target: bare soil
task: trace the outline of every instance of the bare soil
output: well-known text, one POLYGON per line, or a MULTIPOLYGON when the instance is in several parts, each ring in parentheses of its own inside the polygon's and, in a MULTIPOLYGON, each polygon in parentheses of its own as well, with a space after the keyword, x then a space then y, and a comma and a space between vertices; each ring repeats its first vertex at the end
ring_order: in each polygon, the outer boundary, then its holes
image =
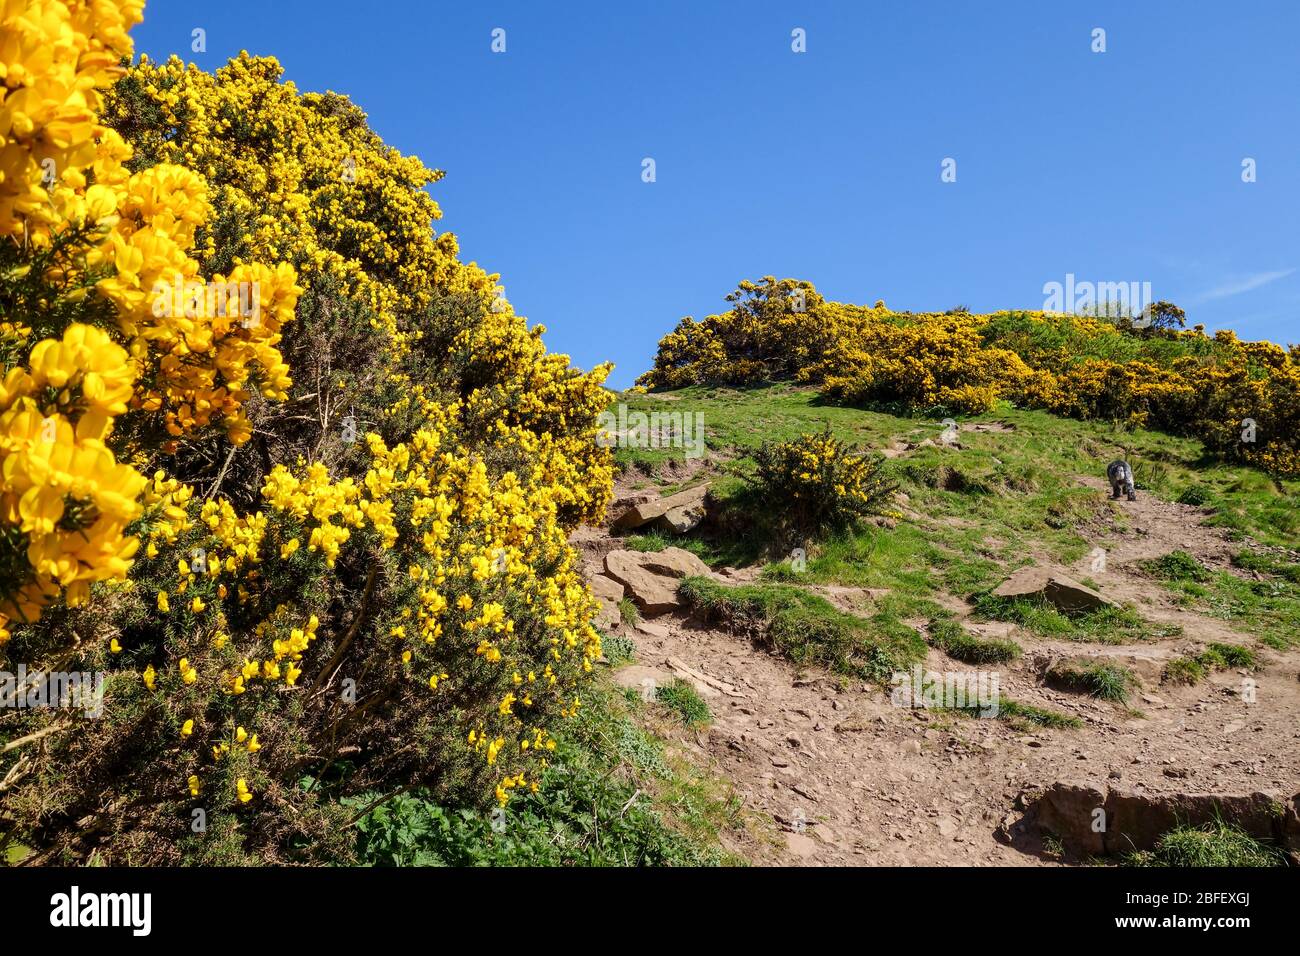
MULTIPOLYGON (((1224 623, 1179 606, 1136 562, 1181 549, 1211 567, 1226 568, 1231 545, 1218 530, 1204 526, 1205 511, 1140 494, 1137 502, 1114 502, 1114 520, 1095 541, 1107 551, 1106 571, 1098 574, 1086 560, 1072 571, 1093 578, 1110 597, 1133 602, 1147 619, 1182 625, 1182 636, 1117 646, 1043 640, 1011 624, 966 622, 973 632, 1014 638, 1026 650, 1019 662, 999 667, 1000 691, 1007 698, 1071 714, 1083 721, 1082 729, 1019 729, 1007 721, 892 706, 886 691, 818 670, 798 668, 729 633, 701 626, 681 615, 661 615, 643 630, 625 629, 636 645, 637 663, 614 673, 627 687, 681 676, 680 664, 710 679, 693 681, 715 715, 711 725, 698 731, 679 730, 679 744, 695 761, 731 781, 747 808, 771 818, 784 840, 776 845, 751 836, 728 848, 759 863, 807 865, 1053 865, 1058 859, 1035 843, 1003 834, 1020 816, 1016 801, 1025 791, 1065 779, 1156 793, 1271 793, 1282 799, 1300 790, 1300 651, 1277 652, 1258 646, 1261 665, 1255 672, 1223 671, 1192 687, 1160 683, 1165 661, 1215 641, 1256 644, 1224 623), (1116 661, 1135 670, 1143 685, 1127 707, 1044 685, 1041 675, 1050 662, 1064 656, 1116 661), (1247 702, 1247 677, 1256 682, 1255 703, 1247 702)), ((592 572, 615 542, 602 529, 582 529, 574 538, 592 572)), ((868 612, 877 595, 863 589, 814 588, 845 609, 868 612)), ((931 649, 926 671, 970 671, 969 666, 931 649)), ((1106 495, 1105 481, 1083 477, 1080 481, 1106 495)), ((944 602, 965 615, 965 603, 948 595, 944 602)))

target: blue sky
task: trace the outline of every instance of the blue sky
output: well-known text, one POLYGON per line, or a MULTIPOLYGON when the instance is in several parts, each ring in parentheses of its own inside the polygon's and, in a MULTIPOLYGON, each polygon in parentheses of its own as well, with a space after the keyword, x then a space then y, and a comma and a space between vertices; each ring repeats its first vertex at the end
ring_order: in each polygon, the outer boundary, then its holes
POLYGON ((1055 281, 1151 282, 1153 295, 1183 305, 1190 320, 1284 343, 1300 341, 1300 57, 1300 4, 1293 2, 880 2, 493 2, 282 0, 148 0, 144 23, 133 32, 138 50, 160 59, 173 52, 212 70, 241 49, 277 56, 299 88, 349 94, 388 143, 448 173, 432 190, 466 257, 498 273, 516 310, 548 327, 547 344, 586 368, 607 358, 618 364, 610 383, 623 388, 652 361, 656 341, 683 316, 716 313, 739 279, 770 274, 810 279, 827 298, 910 309, 1043 307, 1043 284, 1055 281), (190 52, 193 28, 207 31, 207 53, 190 52), (956 182, 940 181, 945 158, 956 159, 956 182), (491 52, 493 29, 505 29, 506 52, 491 52), (806 30, 806 53, 790 49, 795 28, 806 30), (655 159, 656 182, 641 181, 645 157, 655 159), (1241 181, 1245 158, 1256 160, 1256 182, 1241 181), (1105 29, 1106 52, 1091 52, 1097 27, 1105 29))

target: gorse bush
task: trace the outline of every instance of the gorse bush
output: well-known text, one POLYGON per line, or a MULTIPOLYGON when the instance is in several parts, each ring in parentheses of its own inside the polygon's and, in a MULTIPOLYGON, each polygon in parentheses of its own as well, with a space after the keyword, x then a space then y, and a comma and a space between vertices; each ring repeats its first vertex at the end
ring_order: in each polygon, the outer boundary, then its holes
POLYGON ((1229 330, 1207 336, 1201 328, 1135 327, 1131 321, 1037 312, 966 313, 894 313, 882 305, 868 308, 824 300, 807 281, 766 277, 760 283, 744 282, 729 298, 733 309, 698 322, 688 317, 660 342, 653 369, 637 380, 645 388, 662 389, 697 384, 751 384, 782 378, 817 385, 828 400, 848 404, 895 405, 929 413, 980 413, 1002 400, 1082 419, 1097 419, 1158 428, 1200 439, 1216 455, 1259 467, 1280 478, 1300 478, 1300 348, 1285 349, 1268 342, 1242 342, 1229 330))
POLYGON ((583 374, 546 348, 484 270, 458 261, 455 237, 430 231, 440 211, 423 189, 441 175, 385 146, 345 97, 297 92, 274 60, 243 55, 212 75, 177 61, 129 64, 137 0, 50 0, 3 8, 0 33, 7 68, 0 111, 0 475, 0 672, 27 672, 24 694, 42 671, 104 674, 102 714, 90 720, 86 708, 5 708, 0 714, 0 844, 17 840, 45 862, 304 861, 347 852, 345 798, 413 786, 466 807, 536 790, 554 746, 553 729, 580 709, 582 682, 602 649, 566 530, 604 511, 613 464, 595 438, 607 366, 583 374))
POLYGON ((913 324, 896 324, 886 321, 867 323, 858 337, 836 344, 817 367, 815 374, 822 382, 826 397, 848 404, 900 404, 907 408, 948 413, 979 413, 987 411, 1007 392, 1021 391, 1033 373, 1015 353, 1004 349, 982 347, 977 329, 962 315, 921 317, 913 324))
POLYGON ((829 430, 819 434, 806 434, 787 442, 765 443, 753 453, 754 473, 746 476, 753 498, 765 508, 779 502, 783 519, 789 523, 791 531, 810 535, 845 528, 868 516, 892 514, 887 507, 897 486, 883 475, 883 459, 866 453, 833 437, 829 430))

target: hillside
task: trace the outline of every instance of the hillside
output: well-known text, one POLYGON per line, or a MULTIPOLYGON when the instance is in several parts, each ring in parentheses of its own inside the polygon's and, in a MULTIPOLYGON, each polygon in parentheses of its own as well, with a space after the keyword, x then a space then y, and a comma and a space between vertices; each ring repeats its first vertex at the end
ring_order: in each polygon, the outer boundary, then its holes
POLYGON ((634 390, 610 393, 608 361, 580 369, 507 301, 499 275, 463 258, 432 191, 444 173, 386 143, 348 96, 299 90, 276 58, 242 52, 213 67, 137 54, 143 0, 20 0, 0 8, 0 709, 0 860, 17 866, 702 865, 766 863, 1280 862, 1300 849, 1300 508, 1300 349, 1207 332, 1166 301, 1136 316, 903 311, 828 301, 803 279, 742 281, 725 312, 673 327, 634 390), (1135 469, 1137 500, 1107 500, 1106 465, 1122 457, 1135 469))
POLYGON ((1276 804, 1294 827, 1300 768, 1294 732, 1300 709, 1300 574, 1294 482, 1276 481, 1247 466, 1212 462, 1200 442, 1141 428, 1076 421, 1007 405, 961 419, 955 434, 939 419, 827 405, 807 386, 781 384, 750 388, 700 387, 616 397, 626 419, 668 411, 701 416, 708 449, 633 447, 639 439, 622 435, 611 520, 645 501, 708 484, 702 521, 680 535, 659 521, 638 529, 584 528, 572 539, 584 549, 588 578, 606 577, 610 554, 683 548, 703 559, 709 570, 682 583, 679 607, 639 616, 623 601, 623 619, 610 630, 635 645, 634 661, 613 668, 612 679, 635 692, 685 678, 705 702, 711 718, 677 737, 697 765, 730 784, 765 825, 729 831, 730 848, 754 860, 838 864, 1038 864, 1102 857, 1119 860, 1202 811, 1206 798, 1250 830, 1252 807, 1276 804), (779 514, 789 502, 755 502, 744 480, 761 445, 823 430, 884 455, 884 471, 897 482, 896 515, 802 542, 804 560, 764 525, 763 511, 779 514), (883 648, 889 660, 941 674, 998 673, 1002 706, 996 720, 935 706, 917 709, 892 705, 889 674, 858 666, 883 648), (1023 567, 1054 568, 1109 602, 1097 610, 1065 614, 1042 598, 998 599, 996 586, 1023 567), (1138 500, 1109 501, 1104 466, 1122 456, 1135 466, 1138 500), (1114 808, 1111 839, 1090 845, 1093 808, 1114 808))

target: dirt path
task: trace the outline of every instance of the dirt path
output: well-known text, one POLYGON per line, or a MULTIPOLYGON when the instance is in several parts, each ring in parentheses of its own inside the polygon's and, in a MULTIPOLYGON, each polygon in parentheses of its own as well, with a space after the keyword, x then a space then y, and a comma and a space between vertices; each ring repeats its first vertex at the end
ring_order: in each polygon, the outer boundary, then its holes
MULTIPOLYGON (((1142 495, 1136 503, 1122 502, 1124 520, 1097 543, 1108 552, 1104 574, 1080 566, 1112 596, 1135 603, 1149 619, 1181 624, 1182 636, 1120 646, 1045 641, 1006 623, 969 624, 972 631, 1015 638, 1026 650, 1021 660, 998 671, 1002 696, 1077 716, 1084 724, 1080 730, 1017 730, 1006 721, 894 707, 882 689, 787 663, 728 633, 699 627, 680 615, 665 615, 628 632, 637 647, 637 662, 616 672, 615 679, 631 688, 680 676, 682 666, 733 687, 741 696, 731 696, 700 680, 695 682, 715 716, 710 726, 696 733, 681 731, 680 744, 695 758, 732 782, 748 808, 773 818, 786 844, 730 847, 758 862, 823 865, 1043 865, 1053 861, 1035 845, 1010 846, 998 830, 1018 820, 1017 797, 1027 789, 1069 779, 1154 793, 1243 793, 1263 791, 1285 798, 1300 789, 1300 652, 1259 649, 1262 667, 1254 673, 1222 670, 1195 687, 1161 685, 1160 673, 1169 657, 1198 650, 1207 640, 1243 641, 1228 625, 1176 606, 1160 586, 1136 570, 1136 562, 1181 548, 1213 567, 1226 567, 1231 546, 1219 532, 1203 526, 1204 511, 1142 495), (1044 686, 1040 675, 1051 659, 1081 654, 1120 662, 1137 672, 1143 685, 1129 708, 1044 686), (1247 702, 1246 677, 1256 681, 1255 703, 1247 702)), ((581 545, 594 568, 611 543, 600 530, 583 529, 581 545)), ((925 670, 967 672, 972 668, 931 649, 925 670)), ((869 610, 872 593, 827 595, 869 610)), ((1080 479, 1103 494, 1104 482, 1080 479)))

